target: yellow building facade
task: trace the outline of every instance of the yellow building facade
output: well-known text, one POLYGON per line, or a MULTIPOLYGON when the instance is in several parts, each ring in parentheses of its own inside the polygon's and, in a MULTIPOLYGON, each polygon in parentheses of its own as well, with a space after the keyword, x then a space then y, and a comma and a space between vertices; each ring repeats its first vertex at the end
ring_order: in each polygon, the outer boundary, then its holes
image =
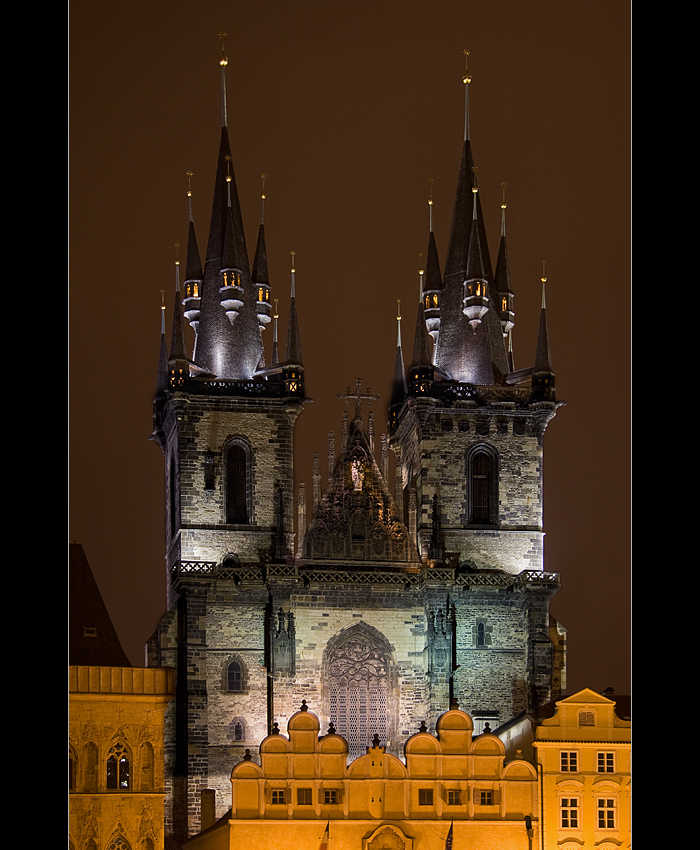
POLYGON ((173 671, 166 669, 122 667, 69 666, 69 847, 73 850, 161 850, 164 846, 164 710, 174 693, 173 671))
POLYGON ((423 728, 407 740, 404 761, 386 752, 376 736, 365 754, 348 764, 348 742, 330 726, 327 735, 320 735, 319 718, 304 705, 288 720, 288 737, 276 731, 261 742, 259 766, 248 755, 232 769, 231 811, 214 825, 185 842, 186 850, 231 850, 244 847, 296 850, 300 847, 320 848, 325 841, 328 850, 418 850, 431 847, 445 848, 451 829, 453 846, 481 850, 528 850, 538 847, 538 776, 532 765, 518 757, 506 763, 504 745, 496 736, 487 733, 474 737, 472 718, 456 708, 439 717, 435 736, 423 728))
POLYGON ((543 850, 583 850, 590 847, 599 850, 624 850, 631 847, 631 719, 621 716, 615 698, 609 698, 589 689, 585 689, 556 703, 556 710, 553 716, 540 720, 535 729, 533 747, 542 772, 543 800, 542 818, 544 835, 543 850))

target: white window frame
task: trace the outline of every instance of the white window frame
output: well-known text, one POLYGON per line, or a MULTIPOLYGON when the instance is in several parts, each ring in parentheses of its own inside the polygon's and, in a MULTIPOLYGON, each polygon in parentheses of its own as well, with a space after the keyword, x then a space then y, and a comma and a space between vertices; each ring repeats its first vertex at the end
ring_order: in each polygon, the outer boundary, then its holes
POLYGON ((580 753, 576 750, 560 750, 560 772, 572 773, 579 772, 579 759, 580 753))
POLYGON ((615 772, 616 764, 616 753, 613 751, 598 751, 596 755, 596 766, 597 772, 603 774, 615 772))
POLYGON ((598 830, 618 830, 617 800, 614 797, 596 797, 596 825, 598 830), (601 825, 601 816, 604 822, 601 825), (607 822, 612 819, 612 823, 607 822))
POLYGON ((581 829, 581 798, 577 795, 566 797, 561 797, 559 801, 559 821, 561 829, 581 829), (571 824, 572 814, 575 815, 575 823, 571 824), (569 821, 566 825, 564 822, 565 819, 569 821))

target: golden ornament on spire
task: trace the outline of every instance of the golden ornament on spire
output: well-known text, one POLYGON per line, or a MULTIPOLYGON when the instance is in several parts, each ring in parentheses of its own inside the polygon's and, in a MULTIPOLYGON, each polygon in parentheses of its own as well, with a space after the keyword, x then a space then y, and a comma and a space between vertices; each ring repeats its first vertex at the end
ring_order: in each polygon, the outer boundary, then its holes
POLYGON ((225 54, 224 45, 223 39, 227 37, 227 33, 224 31, 219 32, 219 37, 222 42, 222 55, 220 59, 220 65, 225 67, 228 63, 228 60, 225 54))
POLYGON ((470 54, 469 50, 464 49, 463 52, 465 56, 465 73, 462 79, 465 86, 471 82, 471 76, 468 70, 468 58, 470 54))
POLYGON ((507 186, 508 185, 504 182, 501 183, 502 193, 502 198, 501 209, 506 209, 505 190, 507 186))

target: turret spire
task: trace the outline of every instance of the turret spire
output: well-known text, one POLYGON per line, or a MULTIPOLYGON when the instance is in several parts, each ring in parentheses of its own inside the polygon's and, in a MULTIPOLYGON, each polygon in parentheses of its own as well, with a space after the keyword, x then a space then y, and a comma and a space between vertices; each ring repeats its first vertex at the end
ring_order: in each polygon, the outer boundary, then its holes
POLYGON ((397 302, 397 346, 395 364, 395 368, 390 401, 389 406, 389 426, 391 432, 395 429, 398 414, 407 396, 407 384, 402 350, 401 335, 401 303, 399 299, 397 302))
POLYGON ((187 170, 188 182, 187 196, 188 200, 188 238, 183 300, 184 314, 195 334, 195 341, 192 359, 195 360, 201 301, 201 293, 203 274, 194 221, 193 212, 191 179, 194 173, 187 170))
POLYGON ((422 300, 424 311, 424 320, 429 334, 433 341, 432 352, 432 362, 434 366, 441 320, 440 313, 440 305, 442 293, 442 278, 433 227, 433 211, 434 207, 432 190, 434 181, 429 179, 429 239, 426 264, 422 284, 422 300))
POLYGON ((532 385, 533 389, 547 399, 554 399, 554 380, 555 376, 553 371, 546 314, 545 285, 547 280, 546 273, 546 263, 543 259, 543 267, 541 279, 542 285, 542 301, 540 321, 534 367, 533 366, 532 385))
POLYGON ((295 251, 291 251, 291 291, 289 321, 287 339, 287 344, 285 360, 285 365, 292 365, 300 367, 303 365, 295 297, 295 276, 296 272, 295 263, 295 251))
POLYGON ((179 244, 176 242, 175 277, 175 298, 173 316, 172 330, 170 352, 170 360, 186 360, 184 333, 182 322, 180 277, 179 244))
POLYGON ((495 288, 497 293, 498 311, 501 322, 502 333, 509 341, 509 361, 510 371, 512 371, 512 344, 511 333, 514 323, 513 292, 512 292, 505 231, 505 219, 506 203, 505 196, 506 184, 504 181, 501 185, 502 191, 501 214, 501 235, 495 275, 495 288))

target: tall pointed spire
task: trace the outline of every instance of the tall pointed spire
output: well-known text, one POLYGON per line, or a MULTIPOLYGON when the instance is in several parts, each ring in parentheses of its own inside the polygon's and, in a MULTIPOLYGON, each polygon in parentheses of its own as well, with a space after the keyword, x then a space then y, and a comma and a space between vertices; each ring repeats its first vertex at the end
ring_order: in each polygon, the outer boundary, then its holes
POLYGON ((432 356, 432 362, 434 366, 441 320, 440 315, 440 304, 442 296, 442 279, 439 260, 433 226, 433 200, 432 191, 433 179, 429 181, 430 188, 428 204, 429 204, 429 235, 427 256, 422 292, 425 322, 429 333, 433 341, 432 356))
POLYGON ((278 299, 274 299, 273 330, 272 362, 273 366, 279 364, 278 332, 278 320, 279 316, 278 309, 278 299))
POLYGON ((225 69, 228 63, 228 60, 225 53, 224 40, 227 36, 227 32, 223 31, 218 34, 222 44, 222 53, 219 62, 221 69, 222 91, 222 126, 227 128, 227 108, 226 85, 225 69))
POLYGON ((221 379, 236 380, 250 380, 261 362, 262 346, 258 324, 255 295, 252 291, 251 275, 242 217, 231 153, 227 123, 225 73, 227 61, 224 53, 221 59, 223 109, 221 135, 202 288, 200 320, 197 343, 197 361, 204 368, 221 379), (228 277, 227 286, 233 284, 242 288, 242 296, 234 299, 242 302, 235 320, 235 330, 221 305, 221 286, 220 273, 225 262, 231 264, 227 271, 236 272, 235 278, 228 277))
POLYGON ((295 284, 295 251, 291 251, 291 293, 289 319, 285 360, 285 365, 303 366, 301 346, 296 307, 295 284))
MULTIPOLYGON (((470 138, 469 105, 469 92, 465 90, 465 133, 446 260, 440 315, 440 329, 434 363, 443 374, 456 381, 483 385, 494 383, 496 374, 503 375, 508 373, 506 348, 495 307, 492 284, 493 276, 480 198, 472 196, 475 185, 474 166, 470 138), (471 262, 471 275, 478 263, 480 277, 487 282, 488 307, 475 331, 468 325, 473 319, 464 314, 464 285, 468 276, 467 267, 471 262), (470 258, 470 252, 477 249, 477 256, 470 258)), ((461 80, 468 90, 472 81, 472 74, 467 70, 461 80)))
POLYGON ((158 366, 156 386, 156 396, 161 396, 167 387, 167 360, 168 362, 167 352, 165 322, 165 290, 161 290, 161 323, 160 342, 158 366))
POLYGON ((413 352, 411 364, 411 377, 412 382, 414 369, 431 366, 428 338, 423 300, 423 288, 422 284, 424 273, 422 267, 419 272, 419 293, 414 340, 413 352))
POLYGON ((182 321, 180 275, 180 262, 176 252, 180 245, 176 243, 175 276, 175 297, 173 315, 172 329, 170 351, 170 360, 186 360, 184 333, 182 321))
POLYGON ((191 178, 194 174, 188 170, 188 189, 187 193, 188 201, 188 238, 183 300, 184 314, 195 334, 195 341, 192 356, 192 360, 196 359, 197 338, 200 314, 203 274, 193 215, 191 178))
POLYGON ((398 299, 397 304, 397 345, 394 376, 392 386, 392 391, 389 406, 389 427, 392 432, 396 425, 398 414, 406 398, 408 389, 407 384, 402 350, 401 331, 401 303, 398 299))
POLYGON ((546 265, 544 260, 541 280, 542 284, 542 300, 540 321, 532 380, 532 388, 549 400, 554 398, 555 377, 552 364, 546 313, 545 286, 547 279, 545 272, 546 265))
MULTIPOLYGON (((511 331, 514 326, 513 293, 511 285, 511 281, 505 230, 505 218, 506 204, 505 195, 506 183, 501 183, 502 191, 501 209, 502 213, 500 243, 495 275, 495 285, 498 303, 498 309, 503 334, 509 341, 509 351, 512 351, 511 331)), ((513 360, 509 354, 509 363, 513 360)), ((510 371, 513 371, 512 365, 510 371)))

